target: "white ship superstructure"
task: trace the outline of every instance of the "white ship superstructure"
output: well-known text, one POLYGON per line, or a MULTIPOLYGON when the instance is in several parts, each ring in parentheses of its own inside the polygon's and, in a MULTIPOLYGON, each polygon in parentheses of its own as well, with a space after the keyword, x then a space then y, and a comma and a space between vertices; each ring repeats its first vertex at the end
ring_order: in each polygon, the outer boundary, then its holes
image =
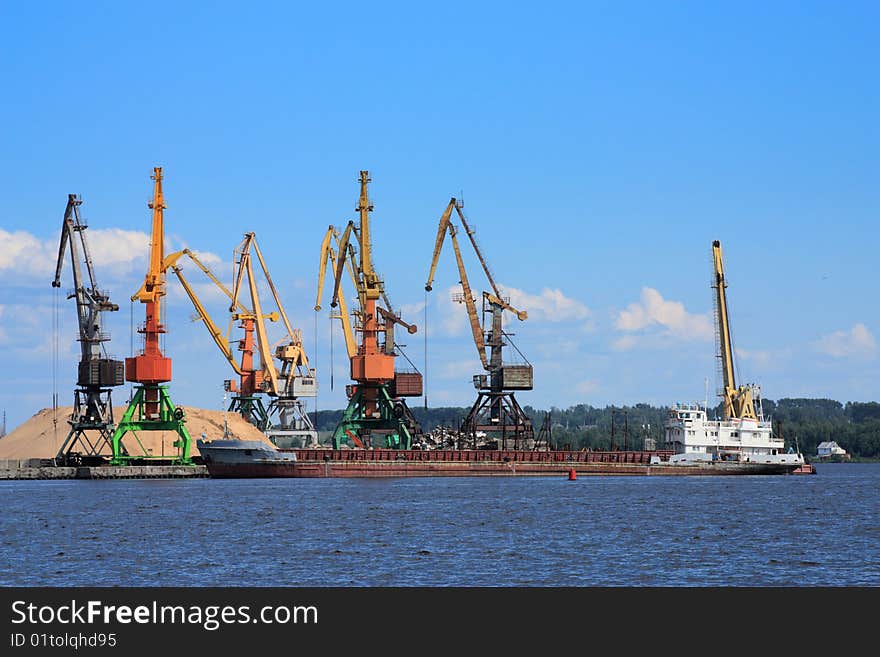
POLYGON ((752 460, 756 457, 783 455, 803 459, 800 454, 785 454, 784 440, 772 432, 772 421, 764 419, 759 400, 757 406, 757 419, 743 418, 731 418, 727 420, 708 419, 707 409, 699 404, 676 404, 669 409, 665 423, 665 448, 672 450, 677 454, 705 454, 721 460, 752 460))

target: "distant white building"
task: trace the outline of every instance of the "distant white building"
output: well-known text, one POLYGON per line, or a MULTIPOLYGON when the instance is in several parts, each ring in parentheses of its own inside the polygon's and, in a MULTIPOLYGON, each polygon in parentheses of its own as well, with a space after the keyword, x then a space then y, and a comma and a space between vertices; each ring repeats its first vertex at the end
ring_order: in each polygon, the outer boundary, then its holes
POLYGON ((824 441, 819 444, 817 448, 817 456, 820 458, 826 458, 834 456, 848 457, 848 453, 834 441, 824 441))

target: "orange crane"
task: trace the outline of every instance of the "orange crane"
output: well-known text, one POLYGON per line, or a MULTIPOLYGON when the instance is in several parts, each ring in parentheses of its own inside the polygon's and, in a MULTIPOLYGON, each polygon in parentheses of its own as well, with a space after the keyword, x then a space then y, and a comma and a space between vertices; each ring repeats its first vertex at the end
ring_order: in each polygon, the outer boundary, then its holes
POLYGON ((516 449, 528 445, 535 438, 532 421, 520 406, 514 395, 515 390, 531 390, 533 386, 533 368, 509 338, 512 334, 503 330, 503 311, 509 311, 521 321, 527 320, 527 312, 514 308, 502 294, 478 246, 472 230, 463 212, 463 204, 453 197, 441 215, 431 264, 425 289, 431 291, 441 251, 446 235, 450 236, 463 291, 454 295, 452 299, 465 305, 475 346, 482 365, 487 374, 474 375, 473 380, 478 396, 461 425, 461 432, 470 438, 475 447, 478 431, 500 439, 499 448, 506 448, 507 440, 512 439, 516 449), (468 277, 457 238, 458 230, 452 222, 453 210, 457 213, 493 292, 482 292, 482 326, 478 315, 475 299, 468 277), (504 363, 504 346, 512 346, 523 360, 519 363, 504 363))
MULTIPOLYGON (((394 325, 403 325, 411 335, 417 331, 417 326, 405 322, 393 311, 385 293, 384 284, 373 266, 370 218, 373 206, 369 199, 368 186, 371 181, 368 170, 359 172, 360 194, 357 208, 359 222, 350 221, 338 242, 334 276, 334 288, 331 306, 335 308, 342 303, 341 285, 344 269, 348 269, 357 294, 358 306, 355 312, 355 331, 361 335, 355 349, 354 341, 348 342, 351 378, 356 382, 346 388, 349 402, 331 440, 335 449, 349 440, 357 446, 383 446, 396 449, 410 449, 421 428, 406 403, 405 397, 422 395, 422 375, 415 370, 397 371, 395 365, 399 345, 394 342, 394 325), (381 298, 387 307, 383 308, 376 304, 381 298)), ((320 298, 327 261, 331 254, 330 239, 335 232, 331 228, 324 240, 319 273, 319 289, 316 309, 320 308, 320 298)))
POLYGON ((151 178, 154 182, 153 197, 148 206, 152 211, 152 227, 149 262, 144 284, 130 299, 145 304, 146 321, 138 330, 144 337, 144 346, 139 354, 125 359, 125 379, 136 384, 135 393, 112 437, 113 465, 123 465, 140 458, 161 458, 147 453, 142 447, 143 454, 134 457, 122 442, 125 436, 131 432, 139 443, 137 431, 173 431, 179 435, 173 446, 178 448, 177 457, 172 459, 177 464, 193 465, 189 455, 191 439, 185 425, 183 409, 173 405, 166 384, 172 379, 172 361, 161 352, 160 337, 166 331, 161 321, 161 299, 165 295, 164 248, 164 213, 165 205, 162 184, 163 176, 161 167, 154 167, 151 178))

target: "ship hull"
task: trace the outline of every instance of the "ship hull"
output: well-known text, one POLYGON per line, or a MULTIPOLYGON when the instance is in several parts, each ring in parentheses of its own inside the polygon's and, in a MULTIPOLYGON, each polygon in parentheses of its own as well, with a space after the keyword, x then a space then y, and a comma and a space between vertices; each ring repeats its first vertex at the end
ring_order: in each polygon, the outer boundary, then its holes
POLYGON ((274 450, 274 457, 265 450, 237 449, 234 444, 219 445, 227 441, 199 442, 199 448, 211 477, 219 478, 297 478, 483 476, 559 476, 569 474, 572 470, 578 475, 704 476, 735 475, 770 475, 791 474, 797 464, 720 462, 698 463, 670 463, 668 451, 556 452, 458 450, 428 451, 408 450, 338 450, 304 449, 274 450))

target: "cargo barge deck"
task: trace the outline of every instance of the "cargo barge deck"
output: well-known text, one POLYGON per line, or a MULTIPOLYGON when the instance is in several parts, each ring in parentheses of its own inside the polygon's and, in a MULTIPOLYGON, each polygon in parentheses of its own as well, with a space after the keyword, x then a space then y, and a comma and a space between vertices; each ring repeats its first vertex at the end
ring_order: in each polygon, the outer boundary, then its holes
POLYGON ((226 441, 200 442, 199 448, 211 476, 218 478, 292 477, 297 478, 453 476, 530 476, 565 475, 573 471, 578 475, 716 475, 789 474, 798 464, 723 461, 705 462, 676 462, 673 451, 534 451, 512 450, 445 450, 275 449, 252 441, 226 441))

